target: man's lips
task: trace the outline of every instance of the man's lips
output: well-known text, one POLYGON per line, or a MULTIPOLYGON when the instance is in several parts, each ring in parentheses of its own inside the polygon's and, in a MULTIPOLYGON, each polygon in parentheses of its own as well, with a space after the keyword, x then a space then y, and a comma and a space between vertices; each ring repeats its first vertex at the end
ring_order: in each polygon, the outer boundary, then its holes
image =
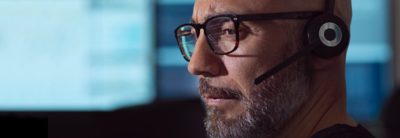
POLYGON ((229 100, 238 100, 238 98, 234 96, 230 95, 220 94, 205 94, 203 97, 206 99, 214 99, 229 100))
POLYGON ((233 102, 235 102, 239 100, 238 98, 232 96, 224 95, 205 95, 204 98, 205 101, 208 106, 227 106, 229 104, 233 104, 233 102))
POLYGON ((230 104, 232 104, 238 100, 236 99, 234 99, 230 98, 232 99, 220 98, 205 98, 205 101, 208 106, 220 106, 218 107, 226 106, 230 104))
POLYGON ((241 92, 237 90, 229 88, 219 88, 211 86, 206 82, 204 80, 200 80, 200 83, 199 88, 201 96, 206 104, 209 106, 219 106, 221 107, 225 105, 225 107, 229 108, 229 106, 232 106, 236 104, 236 102, 240 101, 242 97, 241 94, 241 92))
POLYGON ((238 99, 234 97, 233 96, 223 95, 205 95, 204 97, 207 99, 238 99))

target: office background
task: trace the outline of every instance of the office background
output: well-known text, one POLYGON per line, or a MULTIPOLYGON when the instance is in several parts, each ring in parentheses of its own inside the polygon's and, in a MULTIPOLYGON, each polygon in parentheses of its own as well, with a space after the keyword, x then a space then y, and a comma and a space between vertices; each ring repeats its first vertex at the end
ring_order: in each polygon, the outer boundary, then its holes
MULTIPOLYGON (((174 40, 173 31, 175 27, 190 20, 193 4, 193 0, 18 0, 0 0, 0 110, 5 111, 104 111, 113 111, 123 108, 141 106, 166 101, 177 101, 198 98, 197 88, 197 80, 186 71, 187 62, 183 60, 174 40)), ((364 122, 372 128, 379 125, 379 117, 385 100, 390 96, 394 86, 394 52, 392 48, 395 42, 392 29, 396 27, 392 19, 394 7, 391 0, 352 0, 353 6, 353 18, 351 28, 351 43, 348 51, 346 69, 348 108, 350 115, 360 122, 364 122)))

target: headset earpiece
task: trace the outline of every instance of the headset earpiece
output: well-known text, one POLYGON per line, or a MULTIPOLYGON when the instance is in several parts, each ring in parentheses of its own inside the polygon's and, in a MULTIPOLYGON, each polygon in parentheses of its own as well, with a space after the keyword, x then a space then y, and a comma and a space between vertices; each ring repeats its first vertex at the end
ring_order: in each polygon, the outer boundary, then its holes
POLYGON ((305 35, 304 39, 305 47, 291 56, 284 60, 280 63, 259 76, 254 80, 254 84, 258 85, 265 80, 289 65, 301 57, 310 53, 311 52, 318 57, 323 58, 329 58, 337 56, 341 54, 348 46, 350 38, 350 34, 349 29, 343 20, 333 14, 335 7, 335 0, 327 0, 326 9, 323 14, 319 15, 312 19, 306 24, 305 31, 305 35))
POLYGON ((350 36, 349 30, 346 24, 338 17, 334 15, 330 14, 322 14, 312 19, 307 23, 306 28, 306 44, 317 44, 318 46, 312 50, 312 53, 317 56, 323 58, 329 58, 334 57, 340 54, 348 47, 350 36))

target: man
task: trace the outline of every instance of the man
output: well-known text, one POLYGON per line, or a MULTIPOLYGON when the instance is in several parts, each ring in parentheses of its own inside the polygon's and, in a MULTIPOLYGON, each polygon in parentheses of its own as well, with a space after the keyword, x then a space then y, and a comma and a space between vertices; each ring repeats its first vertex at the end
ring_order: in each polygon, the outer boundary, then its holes
MULTIPOLYGON (((334 14, 344 21, 342 26, 349 27, 351 19, 351 2, 347 0, 328 1, 322 0, 196 0, 192 17, 192 23, 179 26, 176 30, 176 37, 184 58, 189 61, 188 68, 189 72, 199 78, 199 90, 207 110, 207 117, 205 121, 206 130, 210 137, 286 137, 290 138, 307 137, 372 137, 366 130, 351 119, 346 112, 345 58, 348 41, 343 43, 344 49, 330 58, 322 58, 325 52, 314 54, 307 50, 317 44, 305 45, 304 38, 309 36, 304 33, 311 19, 320 14, 319 12, 296 12, 300 11, 324 11, 332 7, 330 14, 334 14)), ((346 39, 346 32, 339 32, 333 28, 333 36, 331 31, 326 31, 321 34, 327 37, 328 42, 341 41, 346 39)), ((331 22, 327 22, 325 27, 329 28, 331 22)), ((331 42, 325 45, 330 46, 331 42)))

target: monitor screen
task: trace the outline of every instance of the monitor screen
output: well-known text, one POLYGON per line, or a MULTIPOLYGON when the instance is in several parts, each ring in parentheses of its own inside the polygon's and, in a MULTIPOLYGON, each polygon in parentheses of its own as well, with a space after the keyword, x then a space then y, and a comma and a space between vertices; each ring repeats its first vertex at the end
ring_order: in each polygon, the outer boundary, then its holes
POLYGON ((112 110, 123 107, 143 104, 151 102, 155 96, 154 81, 154 65, 152 57, 154 52, 152 19, 154 7, 152 1, 142 0, 138 1, 134 0, 30 0, 17 1, 12 0, 0 0, 0 110, 26 111, 34 110, 112 110))

